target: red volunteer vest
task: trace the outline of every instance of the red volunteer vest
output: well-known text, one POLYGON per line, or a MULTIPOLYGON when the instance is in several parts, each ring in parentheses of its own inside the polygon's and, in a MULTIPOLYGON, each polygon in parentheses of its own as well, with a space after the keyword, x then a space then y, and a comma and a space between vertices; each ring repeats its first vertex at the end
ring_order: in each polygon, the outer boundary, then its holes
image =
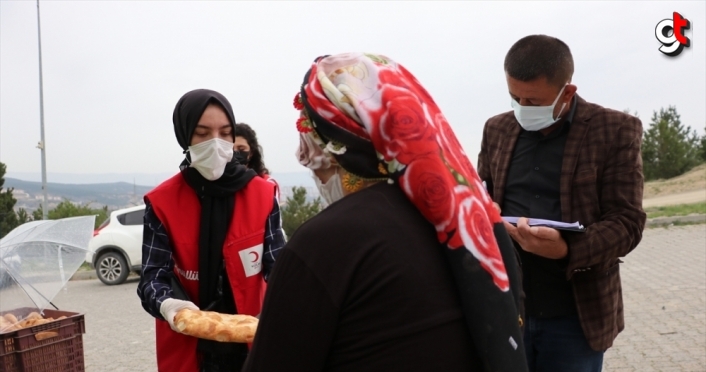
POLYGON ((272 177, 267 174, 263 174, 261 177, 265 180, 271 183, 275 186, 275 197, 277 200, 279 204, 280 201, 280 192, 278 183, 272 177))
MULTIPOLYGON (((262 274, 262 259, 265 228, 273 203, 274 185, 256 176, 242 189, 235 194, 235 205, 233 218, 224 243, 223 252, 227 272, 238 313, 256 316, 260 313, 266 287, 262 274)), ((157 187, 146 195, 151 204, 156 215, 164 225, 172 246, 176 274, 190 299, 198 306, 198 283, 199 221, 201 208, 197 195, 185 181, 181 174, 177 174, 157 187)), ((168 322, 156 319, 156 351, 159 371, 172 372, 197 372, 199 368, 199 356, 196 349, 198 339, 172 331, 168 322)))

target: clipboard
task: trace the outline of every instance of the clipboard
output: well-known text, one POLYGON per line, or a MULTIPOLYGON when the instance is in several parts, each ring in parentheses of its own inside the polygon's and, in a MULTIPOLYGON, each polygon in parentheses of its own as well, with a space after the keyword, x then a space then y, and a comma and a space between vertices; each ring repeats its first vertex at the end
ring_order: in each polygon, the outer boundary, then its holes
MULTIPOLYGON (((559 230, 571 232, 578 232, 582 233, 586 231, 586 228, 577 221, 573 223, 569 223, 558 221, 549 220, 532 218, 528 218, 528 225, 535 227, 547 227, 559 230)), ((516 226, 518 221, 520 217, 502 216, 503 220, 515 226, 516 226)))

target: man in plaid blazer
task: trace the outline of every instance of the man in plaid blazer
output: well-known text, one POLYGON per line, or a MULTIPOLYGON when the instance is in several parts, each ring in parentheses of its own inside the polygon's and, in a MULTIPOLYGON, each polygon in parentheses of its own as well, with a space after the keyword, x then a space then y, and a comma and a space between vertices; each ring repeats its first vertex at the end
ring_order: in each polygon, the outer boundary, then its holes
POLYGON ((532 227, 522 218, 514 225, 504 223, 515 243, 523 272, 523 288, 525 292, 525 343, 530 371, 601 371, 603 354, 624 327, 622 295, 619 268, 620 259, 637 246, 641 239, 646 217, 642 208, 643 178, 641 154, 642 124, 636 117, 587 102, 576 94, 577 87, 572 84, 573 60, 568 46, 558 39, 543 35, 533 35, 521 39, 510 48, 505 60, 505 72, 513 110, 490 118, 485 125, 478 163, 478 173, 503 216, 540 218, 573 223, 578 221, 586 228, 585 232, 568 232, 546 227, 532 227))

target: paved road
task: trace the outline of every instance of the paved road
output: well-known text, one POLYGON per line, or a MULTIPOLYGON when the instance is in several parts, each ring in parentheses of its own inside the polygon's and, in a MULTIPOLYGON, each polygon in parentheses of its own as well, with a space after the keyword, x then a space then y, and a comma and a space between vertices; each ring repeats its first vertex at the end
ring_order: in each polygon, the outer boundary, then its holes
POLYGON ((98 280, 71 281, 64 290, 59 293, 53 303, 62 310, 85 313, 86 334, 83 335, 85 367, 87 372, 117 372, 156 371, 154 324, 154 319, 143 310, 136 294, 138 277, 131 277, 123 285, 107 286, 98 280))
MULTIPOLYGON (((626 329, 617 339, 614 347, 607 352, 603 370, 611 372, 684 371, 706 371, 706 224, 676 227, 647 229, 643 241, 637 249, 625 258, 621 270, 624 286, 624 297, 626 309, 626 329)), ((154 340, 154 322, 142 309, 135 294, 137 279, 132 279, 122 285, 109 287, 96 280, 73 281, 57 297, 55 303, 63 310, 85 312, 86 332, 84 339, 86 371, 91 372, 114 371, 156 371, 154 340)))
POLYGON ((624 300, 626 309, 625 317, 626 329, 618 337, 612 349, 607 352, 604 366, 606 371, 634 372, 661 371, 706 371, 706 224, 677 227, 647 229, 641 244, 625 258, 621 268, 624 300))

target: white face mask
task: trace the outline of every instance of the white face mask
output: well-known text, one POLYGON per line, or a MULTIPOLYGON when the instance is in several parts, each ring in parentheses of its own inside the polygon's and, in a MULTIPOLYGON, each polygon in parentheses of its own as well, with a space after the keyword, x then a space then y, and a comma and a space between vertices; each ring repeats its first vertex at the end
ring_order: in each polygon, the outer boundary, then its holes
POLYGON ((314 180, 321 196, 326 202, 328 206, 329 205, 340 199, 344 197, 344 195, 341 180, 338 171, 333 175, 328 180, 324 185, 321 181, 315 174, 312 174, 314 180))
MULTIPOLYGON (((566 84, 561 90, 551 106, 523 106, 513 99, 511 99, 511 105, 514 111, 515 116, 517 120, 524 129, 528 131, 537 131, 549 127, 560 119, 561 117, 553 118, 553 114, 556 103, 563 93, 566 86, 566 84)), ((564 102, 561 107, 559 114, 564 109, 566 102, 564 102)))
POLYGON ((190 166, 194 168, 205 178, 210 181, 218 180, 223 174, 227 163, 230 162, 233 156, 233 143, 219 138, 215 138, 193 146, 189 146, 188 150, 191 161, 190 166))

